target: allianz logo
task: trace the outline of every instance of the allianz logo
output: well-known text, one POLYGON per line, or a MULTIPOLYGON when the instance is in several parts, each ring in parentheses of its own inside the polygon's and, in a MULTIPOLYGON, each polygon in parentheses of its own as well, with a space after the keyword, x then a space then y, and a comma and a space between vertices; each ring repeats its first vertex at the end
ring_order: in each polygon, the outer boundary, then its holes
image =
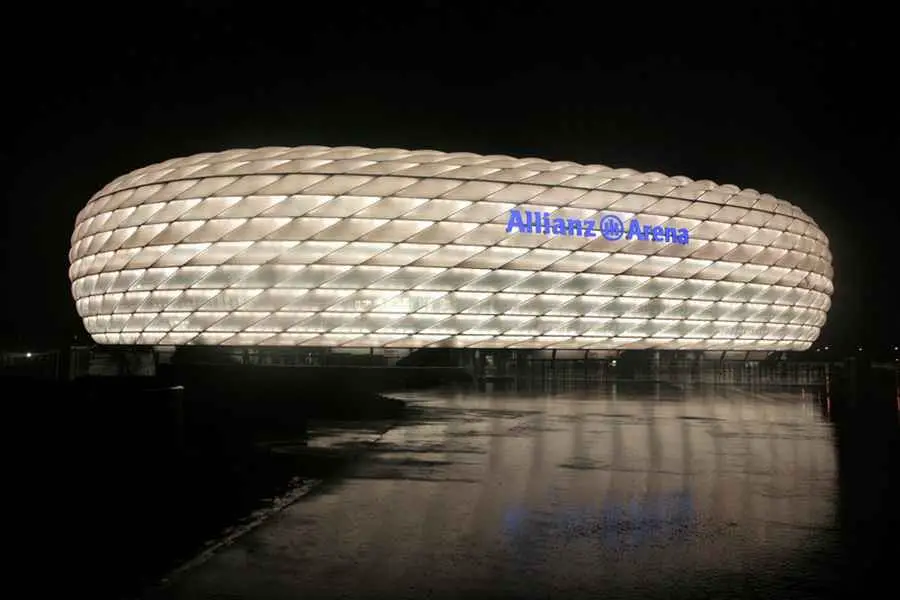
POLYGON ((512 209, 506 227, 506 233, 522 233, 592 238, 596 238, 598 233, 607 241, 617 241, 623 238, 630 241, 634 240, 685 245, 689 243, 690 238, 688 229, 641 224, 638 219, 632 218, 627 225, 616 215, 608 214, 602 217, 599 222, 592 220, 554 218, 550 213, 512 209))

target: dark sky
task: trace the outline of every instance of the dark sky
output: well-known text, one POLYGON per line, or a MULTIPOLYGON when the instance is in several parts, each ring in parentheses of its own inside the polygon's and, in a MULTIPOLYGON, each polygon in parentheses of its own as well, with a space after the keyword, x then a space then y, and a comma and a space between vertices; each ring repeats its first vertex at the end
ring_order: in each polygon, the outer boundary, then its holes
POLYGON ((738 8, 729 3, 535 3, 400 2, 330 3, 312 11, 305 3, 202 2, 122 3, 119 9, 53 8, 36 3, 7 20, 3 43, 7 134, 2 152, 4 205, 2 338, 5 344, 46 343, 83 333, 69 290, 67 252, 75 215, 96 190, 127 171, 173 157, 237 147, 314 144, 405 147, 529 156, 655 171, 753 188, 789 200, 814 217, 829 237, 835 258, 835 296, 821 342, 888 346, 900 342, 896 289, 900 215, 892 185, 898 143, 896 30, 876 3, 772 2, 738 8))

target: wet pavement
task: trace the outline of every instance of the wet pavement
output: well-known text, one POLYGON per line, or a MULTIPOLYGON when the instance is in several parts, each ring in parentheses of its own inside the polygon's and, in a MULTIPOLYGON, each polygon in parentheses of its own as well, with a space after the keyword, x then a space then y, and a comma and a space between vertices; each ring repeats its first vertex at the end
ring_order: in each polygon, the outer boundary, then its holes
POLYGON ((694 391, 652 385, 643 389, 616 388, 559 394, 421 394, 400 396, 416 407, 415 418, 384 433, 342 477, 323 484, 175 577, 169 586, 147 593, 146 598, 305 598, 540 597, 793 598, 834 596, 843 580, 836 445, 834 430, 809 392, 747 392, 733 387, 694 391))

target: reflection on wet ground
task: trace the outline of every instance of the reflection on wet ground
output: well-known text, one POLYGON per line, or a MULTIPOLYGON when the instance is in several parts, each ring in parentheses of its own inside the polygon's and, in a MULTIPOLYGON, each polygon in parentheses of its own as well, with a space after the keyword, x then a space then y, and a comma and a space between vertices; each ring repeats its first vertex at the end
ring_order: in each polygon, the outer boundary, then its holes
POLYGON ((483 597, 619 596, 624 597, 806 597, 834 592, 839 555, 837 463, 833 429, 809 394, 798 392, 751 393, 734 388, 692 393, 658 386, 649 390, 612 389, 559 395, 424 394, 403 396, 416 407, 414 419, 385 433, 366 456, 341 481, 328 482, 153 595, 162 598, 410 598, 479 595, 483 597))

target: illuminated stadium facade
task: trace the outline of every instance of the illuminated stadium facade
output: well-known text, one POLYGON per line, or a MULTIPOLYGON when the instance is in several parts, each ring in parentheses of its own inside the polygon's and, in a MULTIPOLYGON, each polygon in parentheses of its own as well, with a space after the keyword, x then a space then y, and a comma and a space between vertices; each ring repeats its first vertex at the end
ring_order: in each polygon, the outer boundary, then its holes
POLYGON ((811 218, 789 203, 749 189, 651 173, 566 162, 431 151, 307 146, 234 150, 174 159, 121 176, 97 193, 77 216, 70 254, 70 277, 77 310, 94 341, 103 344, 179 346, 188 345, 292 346, 336 348, 421 348, 428 347, 533 349, 804 350, 812 344, 825 321, 833 288, 829 241, 811 218))

